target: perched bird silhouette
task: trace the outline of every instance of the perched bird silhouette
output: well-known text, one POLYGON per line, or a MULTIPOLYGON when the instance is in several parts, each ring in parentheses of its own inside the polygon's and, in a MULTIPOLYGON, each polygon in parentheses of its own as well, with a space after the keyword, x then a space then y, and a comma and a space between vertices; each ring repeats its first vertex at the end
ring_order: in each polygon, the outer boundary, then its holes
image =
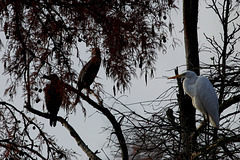
POLYGON ((168 109, 166 112, 167 118, 172 124, 175 124, 175 118, 173 114, 173 110, 172 109, 168 109))
MULTIPOLYGON (((99 48, 93 48, 92 51, 92 57, 89 62, 86 63, 81 70, 79 76, 77 84, 78 92, 82 92, 80 91, 84 88, 88 90, 88 91, 90 90, 90 86, 93 82, 95 78, 96 77, 100 67, 101 61, 101 53, 99 48)), ((75 104, 78 103, 79 99, 79 94, 78 94, 76 99, 75 104)))
POLYGON ((55 128, 57 120, 57 115, 60 107, 62 103, 63 97, 63 89, 61 86, 61 81, 60 83, 59 78, 56 74, 52 74, 48 76, 43 76, 43 78, 45 78, 51 81, 49 84, 48 83, 44 89, 45 97, 45 101, 47 109, 50 115, 50 126, 55 128))

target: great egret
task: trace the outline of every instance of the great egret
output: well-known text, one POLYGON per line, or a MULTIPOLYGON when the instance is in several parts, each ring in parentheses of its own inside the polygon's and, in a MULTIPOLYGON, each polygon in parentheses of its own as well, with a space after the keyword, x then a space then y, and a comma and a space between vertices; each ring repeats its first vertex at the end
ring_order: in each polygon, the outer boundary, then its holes
POLYGON ((183 82, 183 87, 185 92, 191 97, 193 106, 197 109, 204 115, 206 119, 210 120, 210 122, 215 128, 219 128, 219 108, 218 99, 214 89, 211 83, 206 77, 202 76, 198 76, 192 71, 187 71, 183 73, 169 78, 167 79, 181 78, 185 78, 183 82))

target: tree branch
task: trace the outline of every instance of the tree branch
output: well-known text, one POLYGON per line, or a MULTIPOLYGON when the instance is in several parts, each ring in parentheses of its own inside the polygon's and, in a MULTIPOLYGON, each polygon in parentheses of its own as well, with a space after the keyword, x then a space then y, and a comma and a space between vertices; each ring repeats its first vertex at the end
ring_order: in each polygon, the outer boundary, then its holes
MULTIPOLYGON (((81 147, 81 148, 88 156, 90 158, 94 160, 102 160, 97 156, 96 156, 94 152, 91 151, 88 147, 83 141, 78 134, 74 129, 66 120, 59 116, 57 116, 57 120, 61 122, 64 127, 69 131, 71 136, 75 139, 79 147, 81 147)), ((35 109, 30 106, 25 106, 26 109, 32 113, 33 113, 39 116, 50 119, 50 114, 41 112, 35 109)))
MULTIPOLYGON (((83 99, 96 109, 100 111, 103 115, 107 117, 107 118, 111 123, 115 131, 115 133, 118 139, 120 146, 120 147, 122 151, 122 159, 124 160, 128 160, 128 151, 124 136, 121 128, 121 124, 117 122, 117 121, 111 112, 100 103, 98 104, 87 96, 86 96, 70 85, 62 81, 62 85, 69 91, 71 91, 75 93, 80 95, 82 99, 83 99)), ((48 79, 48 76, 44 76, 44 78, 48 79)))
POLYGON ((66 120, 61 117, 58 117, 58 121, 60 121, 64 127, 68 130, 69 130, 70 134, 76 141, 79 147, 83 148, 82 149, 88 156, 91 160, 102 160, 97 156, 96 155, 96 154, 91 151, 88 147, 83 141, 78 134, 74 129, 66 120))
POLYGON ((240 135, 235 135, 237 136, 228 137, 224 137, 220 138, 211 145, 207 146, 207 147, 202 149, 200 152, 196 152, 192 154, 192 159, 196 159, 198 156, 209 153, 213 150, 215 150, 217 147, 222 146, 226 146, 226 144, 233 142, 240 142, 240 135))
POLYGON ((81 93, 78 93, 78 91, 74 88, 73 87, 66 84, 68 86, 66 87, 71 87, 72 90, 80 95, 83 99, 96 109, 100 111, 101 111, 102 114, 107 117, 107 118, 111 123, 115 131, 115 133, 118 139, 120 146, 120 147, 122 151, 122 159, 124 160, 128 160, 128 151, 124 136, 121 128, 121 124, 117 122, 117 121, 111 112, 101 104, 98 104, 88 97, 81 93))
POLYGON ((219 113, 223 112, 223 111, 232 105, 236 103, 240 102, 240 95, 235 95, 237 96, 234 96, 230 98, 227 100, 223 101, 223 102, 220 106, 219 113))
MULTIPOLYGON (((17 125, 13 128, 9 126, 14 132, 13 134, 6 136, 11 138, 9 139, 5 139, 0 142, 4 142, 11 146, 13 146, 17 149, 11 148, 6 148, 6 150, 12 151, 12 152, 17 154, 15 150, 19 151, 19 154, 25 155, 32 159, 34 159, 34 157, 30 154, 34 154, 36 156, 42 158, 40 159, 45 159, 41 153, 41 149, 38 148, 43 144, 46 144, 47 148, 47 157, 46 159, 49 159, 50 154, 51 155, 55 157, 56 156, 56 152, 60 155, 66 157, 67 157, 67 155, 66 151, 61 151, 61 149, 54 143, 49 138, 47 133, 43 132, 41 127, 32 120, 34 119, 27 117, 27 116, 24 112, 19 110, 14 106, 13 105, 3 101, 0 101, 0 105, 4 106, 14 117, 15 119, 15 112, 16 112, 21 115, 22 119, 23 120, 18 120, 17 118, 13 124, 17 125), (28 127, 32 124, 35 131, 35 127, 39 132, 38 138, 33 140, 29 134, 30 134, 28 127), (19 133, 20 129, 17 124, 23 121, 24 129, 24 137, 21 132, 19 133), (18 139, 20 138, 25 140, 25 142, 23 143, 19 143, 18 139), (36 141, 40 140, 41 142, 42 143, 37 143, 33 142, 36 140, 36 141), (24 151, 24 150, 28 150, 29 151, 24 151)), ((51 117, 50 116, 50 115, 46 113, 38 112, 40 111, 35 110, 35 113, 39 113, 43 116, 51 117)), ((4 114, 8 114, 5 111, 4 114)), ((3 120, 4 122, 4 117, 3 120)))

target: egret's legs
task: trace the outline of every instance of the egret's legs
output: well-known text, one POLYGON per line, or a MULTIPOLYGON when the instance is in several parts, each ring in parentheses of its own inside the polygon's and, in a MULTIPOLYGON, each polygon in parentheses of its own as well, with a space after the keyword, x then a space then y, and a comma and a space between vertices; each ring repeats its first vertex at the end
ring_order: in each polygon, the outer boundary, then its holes
POLYGON ((204 115, 204 120, 206 125, 205 132, 205 139, 206 145, 209 145, 209 131, 210 133, 209 124, 209 116, 207 112, 206 114, 206 118, 204 115))

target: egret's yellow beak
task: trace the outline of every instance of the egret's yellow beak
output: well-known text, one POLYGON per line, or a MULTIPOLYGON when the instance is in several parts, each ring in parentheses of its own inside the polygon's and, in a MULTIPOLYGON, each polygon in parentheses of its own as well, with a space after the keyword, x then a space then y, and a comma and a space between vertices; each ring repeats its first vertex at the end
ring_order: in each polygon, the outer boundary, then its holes
POLYGON ((172 77, 167 78, 169 79, 173 79, 178 78, 182 76, 182 74, 177 75, 172 77))

